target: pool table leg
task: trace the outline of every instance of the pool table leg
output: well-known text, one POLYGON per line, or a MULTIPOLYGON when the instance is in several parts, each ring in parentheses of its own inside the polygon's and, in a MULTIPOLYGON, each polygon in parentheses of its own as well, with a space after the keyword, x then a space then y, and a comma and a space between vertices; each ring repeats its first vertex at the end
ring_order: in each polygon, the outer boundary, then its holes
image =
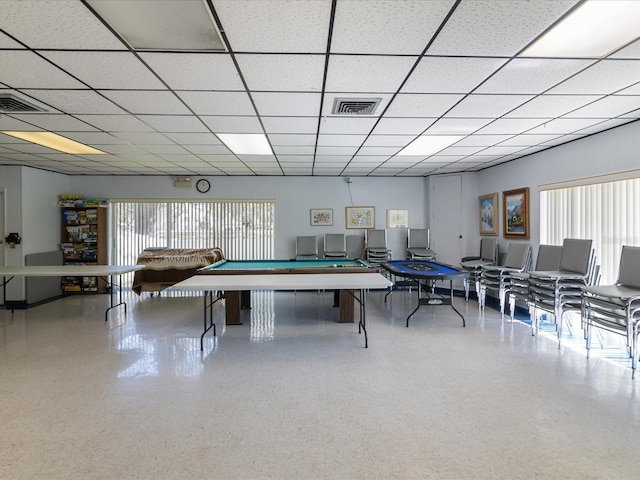
POLYGON ((340 298, 339 302, 340 314, 339 323, 354 323, 354 289, 348 290, 340 290, 340 298))
POLYGON ((225 291, 224 297, 225 299, 225 321, 226 325, 242 325, 240 312, 243 305, 243 291, 225 291))

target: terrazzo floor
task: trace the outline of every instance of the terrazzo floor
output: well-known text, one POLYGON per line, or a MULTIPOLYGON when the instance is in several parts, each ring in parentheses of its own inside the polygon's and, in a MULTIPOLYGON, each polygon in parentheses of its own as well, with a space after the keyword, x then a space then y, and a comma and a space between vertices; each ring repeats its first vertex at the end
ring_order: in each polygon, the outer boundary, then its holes
MULTIPOLYGON (((481 316, 476 302, 455 298, 456 306, 466 317, 467 328, 449 307, 421 307, 406 329, 405 319, 415 306, 414 292, 397 291, 384 302, 384 291, 368 293, 368 350, 355 324, 338 324, 331 292, 253 292, 253 308, 243 312, 243 326, 220 326, 216 339, 208 333, 201 353, 202 299, 196 295, 165 294, 152 297, 127 293, 128 314, 117 308, 104 322, 107 295, 69 297, 26 310, 0 312, 0 479, 599 479, 636 479, 640 477, 640 376, 632 381, 630 363, 616 346, 595 350, 587 360, 581 331, 575 327, 559 349, 551 330, 532 337, 528 324, 503 320, 489 307, 481 316)), ((222 304, 215 305, 217 319, 222 316, 222 304)))

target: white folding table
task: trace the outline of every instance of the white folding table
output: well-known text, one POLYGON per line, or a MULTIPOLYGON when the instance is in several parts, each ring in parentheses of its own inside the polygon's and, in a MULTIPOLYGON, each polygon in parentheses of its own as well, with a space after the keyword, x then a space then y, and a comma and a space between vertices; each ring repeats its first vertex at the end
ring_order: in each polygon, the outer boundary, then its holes
MULTIPOLYGON (((6 296, 6 285, 15 277, 33 277, 37 276, 52 277, 65 276, 76 277, 100 277, 106 280, 108 284, 112 287, 116 285, 113 281, 113 277, 118 276, 145 268, 145 265, 55 265, 51 266, 0 266, 0 276, 4 277, 2 285, 4 292, 4 300, 7 301, 6 296)), ((122 282, 119 280, 117 284, 119 293, 119 300, 117 304, 114 304, 113 295, 113 288, 111 288, 110 299, 110 305, 105 312, 105 321, 108 320, 108 311, 123 304, 126 314, 126 304, 122 298, 122 282)))
POLYGON ((265 290, 308 290, 331 289, 350 292, 354 299, 360 304, 359 327, 359 333, 364 333, 365 339, 365 348, 369 347, 366 328, 366 289, 382 289, 389 288, 392 284, 390 280, 376 272, 366 273, 323 273, 263 274, 237 273, 230 275, 209 275, 197 274, 169 288, 184 291, 204 291, 204 329, 201 339, 201 350, 203 350, 203 337, 211 328, 216 336, 215 324, 213 320, 213 305, 223 297, 214 294, 214 292, 265 290), (354 291, 360 292, 357 296, 354 291))

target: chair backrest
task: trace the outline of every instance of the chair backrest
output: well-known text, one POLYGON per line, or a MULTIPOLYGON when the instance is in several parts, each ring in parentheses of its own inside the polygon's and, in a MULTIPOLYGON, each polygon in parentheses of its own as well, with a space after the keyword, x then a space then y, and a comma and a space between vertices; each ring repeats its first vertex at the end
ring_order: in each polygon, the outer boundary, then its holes
POLYGON ((623 246, 621 256, 618 279, 618 284, 633 288, 640 288, 640 247, 628 246, 623 246))
POLYGON ((547 245, 543 244, 539 246, 535 270, 538 271, 557 271, 560 266, 560 261, 562 250, 562 246, 558 245, 547 245))
POLYGON ((505 267, 523 270, 530 270, 532 259, 531 261, 532 253, 531 244, 527 243, 510 243, 506 255, 503 266, 505 267))
POLYGON ((559 270, 584 275, 588 274, 591 266, 591 262, 593 259, 592 244, 592 240, 582 239, 564 239, 560 261, 560 266, 559 270))
POLYGON ((345 236, 346 243, 347 257, 355 259, 364 257, 364 249, 365 241, 364 236, 360 235, 350 235, 345 236))
POLYGON ((346 244, 345 235, 342 233, 337 233, 335 234, 325 234, 324 239, 324 252, 346 252, 346 244))
POLYGON ((317 257, 317 241, 316 236, 296 236, 296 256, 313 256, 317 257))
POLYGON ((430 237, 429 229, 408 229, 407 244, 408 248, 418 248, 429 249, 430 237))
POLYGON ((480 255, 481 259, 486 260, 490 260, 495 263, 497 260, 497 237, 482 237, 480 243, 480 255))
POLYGON ((374 249, 387 249, 387 234, 386 229, 370 229, 366 230, 366 234, 367 238, 366 243, 367 248, 374 249))

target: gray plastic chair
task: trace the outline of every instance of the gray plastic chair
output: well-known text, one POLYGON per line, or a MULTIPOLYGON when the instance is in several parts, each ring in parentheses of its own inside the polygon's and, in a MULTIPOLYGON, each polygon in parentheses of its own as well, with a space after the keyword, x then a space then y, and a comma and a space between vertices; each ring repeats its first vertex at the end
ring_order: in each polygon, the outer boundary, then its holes
POLYGON ((431 261, 436 261, 436 254, 430 247, 430 234, 429 229, 408 229, 407 238, 407 247, 406 251, 408 259, 431 261))
POLYGON ((504 310, 506 295, 510 288, 512 275, 515 273, 520 273, 531 270, 532 264, 532 251, 531 244, 527 243, 510 243, 508 247, 505 259, 503 265, 499 266, 493 265, 485 265, 481 267, 480 276, 480 285, 479 308, 484 310, 487 291, 498 293, 501 317, 504 318, 504 310))
POLYGON ((559 347, 562 333, 564 315, 571 311, 581 312, 582 289, 586 286, 594 286, 597 282, 599 268, 596 264, 595 252, 592 248, 592 240, 578 239, 565 239, 563 243, 559 269, 555 271, 531 271, 529 278, 529 303, 532 314, 531 322, 533 335, 538 331, 540 312, 546 312, 552 315, 555 323, 559 347))
POLYGON ((387 246, 387 234, 386 229, 371 229, 366 231, 366 245, 365 249, 367 262, 376 267, 382 263, 388 261, 391 257, 391 251, 387 246))
POLYGON ((480 254, 477 256, 466 256, 461 259, 461 266, 470 273, 469 277, 465 278, 464 282, 465 296, 465 300, 468 301, 469 297, 470 283, 474 282, 478 299, 480 294, 480 287, 479 283, 482 266, 497 265, 498 248, 497 237, 482 237, 480 243, 480 254))
POLYGON ((628 246, 623 246, 621 255, 618 279, 615 284, 604 286, 587 286, 583 288, 582 305, 582 315, 585 331, 587 354, 588 359, 594 328, 621 335, 625 337, 627 350, 632 362, 632 378, 634 378, 638 360, 638 339, 640 331, 640 247, 628 246))
MULTIPOLYGON (((509 293, 509 302, 511 321, 513 321, 515 313, 516 302, 521 301, 529 308, 529 279, 530 273, 526 271, 521 272, 513 272, 511 275, 509 293)), ((546 245, 544 244, 539 246, 537 259, 534 270, 539 271, 554 271, 559 269, 562 250, 562 245, 546 245)))
POLYGON ((296 236, 296 259, 318 259, 317 241, 316 236, 296 236))
POLYGON ((346 243, 345 236, 342 232, 337 234, 325 234, 324 239, 324 247, 323 256, 326 258, 346 258, 347 256, 346 243))

